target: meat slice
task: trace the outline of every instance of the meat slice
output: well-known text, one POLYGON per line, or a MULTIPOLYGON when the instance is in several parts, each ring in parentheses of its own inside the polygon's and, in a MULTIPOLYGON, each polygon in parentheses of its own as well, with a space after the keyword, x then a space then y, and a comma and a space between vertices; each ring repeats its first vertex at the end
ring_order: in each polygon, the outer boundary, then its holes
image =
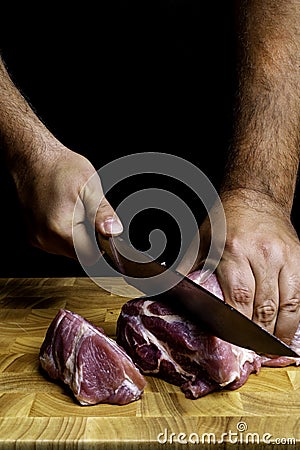
MULTIPOLYGON (((123 307, 117 323, 117 343, 123 347, 143 373, 157 376, 173 384, 180 386, 186 397, 195 399, 216 390, 223 388, 234 390, 243 385, 251 373, 258 373, 262 365, 286 365, 299 362, 291 358, 272 358, 260 356, 254 352, 231 344, 207 333, 198 325, 177 314, 169 304, 145 297, 128 301, 123 307)), ((220 298, 223 298, 221 289, 215 275, 211 275, 203 284, 201 280, 201 272, 195 272, 189 276, 195 282, 202 285, 220 298)))
POLYGON ((101 328, 96 327, 79 315, 67 310, 60 309, 47 331, 45 338, 40 350, 40 364, 52 379, 60 379, 69 386, 79 403, 83 405, 91 405, 99 403, 107 403, 123 405, 141 398, 146 381, 124 350, 112 339, 107 336, 101 328))
POLYGON ((173 384, 180 385, 187 398, 197 398, 222 387, 228 387, 242 379, 244 383, 251 372, 258 372, 260 368, 260 361, 258 355, 251 351, 241 349, 203 331, 200 327, 178 315, 167 305, 146 297, 128 301, 123 307, 117 323, 117 341, 126 351, 144 374, 156 375, 173 384))

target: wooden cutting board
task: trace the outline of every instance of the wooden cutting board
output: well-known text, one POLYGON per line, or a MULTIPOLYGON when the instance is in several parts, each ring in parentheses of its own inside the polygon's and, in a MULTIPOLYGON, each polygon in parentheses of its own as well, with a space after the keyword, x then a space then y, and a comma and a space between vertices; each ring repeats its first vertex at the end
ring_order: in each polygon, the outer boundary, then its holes
POLYGON ((107 278, 101 280, 101 287, 88 278, 44 278, 40 279, 0 279, 0 449, 87 449, 91 448, 118 449, 215 448, 268 448, 284 449, 300 447, 300 368, 263 368, 259 375, 251 375, 246 384, 238 390, 213 393, 198 400, 187 400, 179 388, 152 377, 147 377, 148 384, 142 399, 125 406, 114 406, 105 404, 85 407, 78 405, 64 387, 46 379, 39 369, 38 353, 48 327, 59 308, 66 308, 82 315, 96 325, 103 327, 109 336, 115 337, 116 321, 121 307, 129 298, 111 294, 111 286, 115 293, 127 288, 122 278, 107 278))

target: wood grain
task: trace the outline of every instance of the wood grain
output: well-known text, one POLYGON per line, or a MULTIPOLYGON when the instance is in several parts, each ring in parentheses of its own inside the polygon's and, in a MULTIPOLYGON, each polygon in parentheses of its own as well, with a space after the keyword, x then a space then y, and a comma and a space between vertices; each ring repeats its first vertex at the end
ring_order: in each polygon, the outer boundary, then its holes
POLYGON ((110 337, 115 337, 117 319, 122 305, 130 298, 116 295, 115 291, 126 292, 126 283, 120 278, 108 278, 101 280, 101 287, 88 278, 59 278, 23 279, 0 279, 0 449, 97 449, 134 449, 199 448, 203 449, 230 448, 294 448, 300 447, 300 369, 292 366, 278 369, 264 367, 258 375, 251 375, 247 383, 239 390, 216 392, 197 400, 187 400, 179 388, 154 377, 147 377, 147 386, 142 399, 125 406, 99 405, 82 407, 78 404, 64 385, 50 380, 40 371, 38 353, 48 327, 59 308, 67 308, 82 315, 96 325, 102 327, 110 337), (247 427, 244 431, 238 428, 242 426, 247 427), (113 285, 113 294, 109 291, 113 285))

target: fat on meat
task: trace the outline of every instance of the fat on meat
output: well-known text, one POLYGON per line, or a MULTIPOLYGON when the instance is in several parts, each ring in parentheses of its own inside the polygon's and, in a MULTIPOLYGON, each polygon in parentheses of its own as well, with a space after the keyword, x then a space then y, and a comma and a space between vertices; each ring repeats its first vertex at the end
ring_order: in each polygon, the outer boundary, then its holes
MULTIPOLYGON (((271 366, 275 367, 293 364, 299 364, 299 359, 287 357, 273 358, 259 355, 250 350, 239 347, 224 341, 204 331, 201 326, 179 315, 174 310, 169 302, 155 300, 145 297, 128 301, 123 307, 117 323, 117 343, 123 347, 139 368, 143 374, 155 375, 173 384, 180 386, 187 398, 195 399, 220 389, 237 389, 245 383, 251 373, 259 373, 261 366, 271 366)), ((211 275, 205 282, 201 283, 202 273, 198 271, 188 276, 195 282, 200 284, 223 300, 222 291, 215 275, 211 275)), ((294 341, 299 343, 299 339, 294 341)))
POLYGON ((52 379, 59 379, 69 386, 75 397, 81 405, 91 405, 99 403, 106 403, 122 405, 137 400, 142 396, 146 381, 131 359, 121 347, 112 339, 105 335, 104 330, 95 326, 76 313, 61 308, 48 329, 40 350, 39 358, 41 366, 52 379))

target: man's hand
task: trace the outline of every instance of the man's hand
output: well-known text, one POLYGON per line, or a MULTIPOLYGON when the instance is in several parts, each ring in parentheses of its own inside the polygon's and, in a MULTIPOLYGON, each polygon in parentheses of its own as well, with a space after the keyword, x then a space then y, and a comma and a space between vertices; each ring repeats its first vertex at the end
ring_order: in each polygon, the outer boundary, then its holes
MULTIPOLYGON (((300 243, 290 221, 299 164, 300 120, 300 79, 299 75, 300 45, 299 25, 300 13, 298 0, 276 0, 269 2, 258 0, 248 1, 237 1, 238 73, 237 95, 234 110, 233 135, 220 193, 227 221, 227 237, 225 250, 216 272, 227 301, 287 342, 293 337, 300 319, 300 243)), ((205 224, 201 231, 205 236, 205 224)))
MULTIPOLYGON (((300 243, 296 233, 288 217, 271 199, 262 194, 244 191, 234 191, 231 193, 227 192, 222 201, 225 212, 227 224, 227 237, 224 251, 216 272, 219 281, 226 301, 267 330, 289 344, 294 335, 300 320, 300 243)), ((200 228, 201 241, 206 243, 210 234, 210 224, 207 219, 200 228)), ((205 256, 205 250, 202 246, 202 261, 205 256)))
POLYGON ((84 157, 62 146, 43 152, 38 152, 38 157, 33 160, 30 158, 26 160, 26 167, 19 165, 14 171, 14 176, 20 201, 23 207, 28 224, 28 230, 32 244, 48 252, 76 258, 73 242, 73 230, 81 238, 76 241, 76 250, 87 263, 94 263, 99 256, 99 250, 92 241, 90 229, 105 235, 118 234, 122 233, 122 225, 116 216, 112 207, 104 196, 100 179, 91 163, 84 157), (73 220, 73 216, 76 203, 76 213, 73 220))

